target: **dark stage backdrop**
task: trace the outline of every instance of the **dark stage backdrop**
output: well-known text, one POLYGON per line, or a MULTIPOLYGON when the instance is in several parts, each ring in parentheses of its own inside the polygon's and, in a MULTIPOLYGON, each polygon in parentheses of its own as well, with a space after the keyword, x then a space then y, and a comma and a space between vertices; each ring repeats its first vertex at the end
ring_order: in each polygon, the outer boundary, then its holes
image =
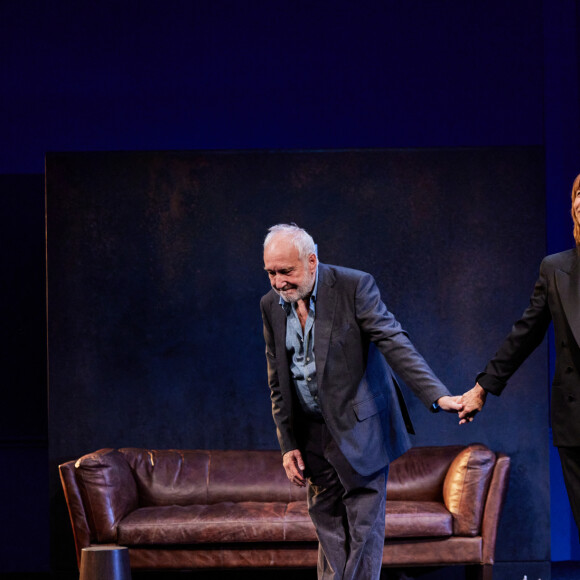
MULTIPOLYGON (((526 305, 545 251, 543 150, 538 148, 478 149, 212 152, 68 153, 47 155, 47 204, 50 445, 53 556, 57 567, 74 566, 72 540, 57 475, 56 464, 102 447, 201 448, 277 448, 267 388, 259 300, 269 287, 261 259, 261 242, 270 224, 294 221, 314 235, 321 261, 358 268, 374 273, 386 301, 441 379, 457 394, 472 386, 474 378, 526 305)), ((543 345, 516 375, 502 399, 490 398, 486 409, 471 426, 458 427, 455 415, 431 415, 408 391, 406 395, 416 427, 415 445, 439 445, 480 441, 513 457, 513 471, 497 547, 498 561, 549 561, 548 407, 546 349, 543 345)))

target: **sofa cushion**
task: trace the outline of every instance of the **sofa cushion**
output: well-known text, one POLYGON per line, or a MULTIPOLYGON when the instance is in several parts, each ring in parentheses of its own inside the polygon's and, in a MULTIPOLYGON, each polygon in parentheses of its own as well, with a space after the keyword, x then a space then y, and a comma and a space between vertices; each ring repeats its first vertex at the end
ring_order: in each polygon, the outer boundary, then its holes
POLYGON ((298 542, 303 541, 316 541, 317 538, 314 526, 309 515, 306 501, 296 501, 288 503, 284 517, 286 526, 285 529, 285 540, 298 542))
POLYGON ((230 501, 217 504, 204 505, 146 507, 137 509, 122 520, 119 524, 119 543, 128 546, 162 544, 229 543, 252 542, 315 541, 316 536, 306 509, 301 509, 295 505, 288 506, 284 503, 248 502, 234 503, 230 501), (290 523, 293 531, 289 537, 286 532, 290 523), (286 511, 290 512, 287 520, 286 511))
POLYGON ((92 533, 99 543, 112 542, 117 541, 117 523, 127 514, 138 507, 137 487, 129 465, 122 454, 112 449, 103 449, 96 452, 83 456, 76 462, 75 467, 76 476, 92 533))
MULTIPOLYGON (((317 540, 314 527, 309 516, 306 503, 300 501, 287 504, 280 503, 248 502, 235 503, 229 502, 207 505, 145 507, 138 509, 124 518, 118 525, 118 543, 129 546, 163 544, 168 545, 211 543, 278 542, 286 541, 308 542, 317 540)), ((452 533, 453 517, 440 502, 422 502, 388 501, 386 511, 386 537, 391 539, 414 537, 449 537, 452 533)))
POLYGON ((443 487, 445 477, 450 466, 454 459, 464 446, 456 445, 452 446, 443 446, 421 447, 412 448, 390 464, 388 476, 388 499, 404 501, 442 501, 443 487))
POLYGON ((453 529, 453 517, 441 502, 425 501, 403 501, 393 500, 386 503, 385 537, 390 539, 414 537, 418 538, 431 537, 448 537, 452 535, 453 529))
POLYGON ((453 534, 460 536, 477 536, 480 532, 482 517, 488 490, 493 472, 496 458, 495 453, 482 444, 471 444, 460 452, 451 464, 445 479, 443 491, 443 496, 446 507, 453 514, 453 534))

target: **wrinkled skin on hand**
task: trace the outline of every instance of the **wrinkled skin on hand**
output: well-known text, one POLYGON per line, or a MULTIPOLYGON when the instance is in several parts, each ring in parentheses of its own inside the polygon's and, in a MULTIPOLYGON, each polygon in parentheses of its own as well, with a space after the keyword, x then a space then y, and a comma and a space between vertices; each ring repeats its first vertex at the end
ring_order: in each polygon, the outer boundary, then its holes
POLYGON ((303 474, 305 467, 300 451, 297 448, 288 452, 283 455, 283 465, 288 479, 295 485, 303 488, 306 484, 306 480, 303 474))
POLYGON ((480 411, 482 410, 486 400, 487 393, 477 382, 476 385, 470 390, 464 393, 461 399, 463 406, 463 410, 459 412, 460 424, 464 424, 473 421, 474 416, 480 411))

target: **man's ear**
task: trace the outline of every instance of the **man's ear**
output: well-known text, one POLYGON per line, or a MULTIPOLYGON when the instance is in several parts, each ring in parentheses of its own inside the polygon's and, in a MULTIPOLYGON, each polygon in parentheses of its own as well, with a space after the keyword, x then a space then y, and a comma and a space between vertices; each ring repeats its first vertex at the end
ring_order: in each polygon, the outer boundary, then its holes
POLYGON ((313 272, 315 271, 317 264, 317 259, 316 254, 313 253, 309 255, 308 259, 308 263, 310 271, 313 272))

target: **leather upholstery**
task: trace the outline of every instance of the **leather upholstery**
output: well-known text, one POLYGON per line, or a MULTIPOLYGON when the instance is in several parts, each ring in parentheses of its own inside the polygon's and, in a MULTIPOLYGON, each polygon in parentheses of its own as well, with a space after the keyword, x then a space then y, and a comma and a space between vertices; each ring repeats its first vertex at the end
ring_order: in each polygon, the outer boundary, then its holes
POLYGON ((118 528, 118 543, 124 545, 161 544, 229 543, 303 541, 316 541, 316 535, 308 515, 305 503, 301 501, 299 506, 278 502, 222 502, 217 504, 201 505, 150 507, 137 509, 121 521, 118 528), (286 511, 293 505, 295 508, 290 518, 286 521, 286 511))
POLYGON ((276 451, 211 451, 189 450, 150 450, 130 448, 119 449, 131 468, 139 489, 140 505, 147 506, 209 504, 224 502, 258 501, 257 502, 305 500, 306 491, 290 484, 282 468, 280 453, 276 451))
POLYGON ((402 501, 395 500, 387 502, 386 510, 385 537, 390 539, 397 538, 410 538, 449 537, 453 532, 453 517, 441 502, 417 501, 402 501))
POLYGON ((442 446, 440 447, 418 447, 412 448, 401 457, 390 465, 388 477, 387 500, 441 501, 443 484, 449 468, 456 456, 465 446, 442 446))
MULTIPOLYGON (((315 566, 317 539, 307 511, 305 490, 291 485, 284 474, 279 451, 155 450, 124 448, 100 450, 59 466, 79 557, 82 548, 92 544, 113 543, 129 546, 132 567, 146 569, 315 566)), ((492 564, 498 523, 507 487, 510 459, 479 445, 413 448, 391 464, 387 487, 385 563, 392 565, 443 565, 454 563, 492 564)))
POLYGON ((137 488, 130 467, 122 454, 112 449, 106 449, 87 455, 77 461, 76 468, 77 478, 91 531, 91 535, 99 543, 116 542, 117 536, 117 525, 122 518, 138 507, 137 488))
POLYGON ((453 516, 453 531, 455 535, 474 536, 480 534, 481 521, 487 493, 496 459, 494 453, 482 445, 471 445, 459 453, 453 461, 446 476, 443 491, 443 499, 447 508, 453 516))

